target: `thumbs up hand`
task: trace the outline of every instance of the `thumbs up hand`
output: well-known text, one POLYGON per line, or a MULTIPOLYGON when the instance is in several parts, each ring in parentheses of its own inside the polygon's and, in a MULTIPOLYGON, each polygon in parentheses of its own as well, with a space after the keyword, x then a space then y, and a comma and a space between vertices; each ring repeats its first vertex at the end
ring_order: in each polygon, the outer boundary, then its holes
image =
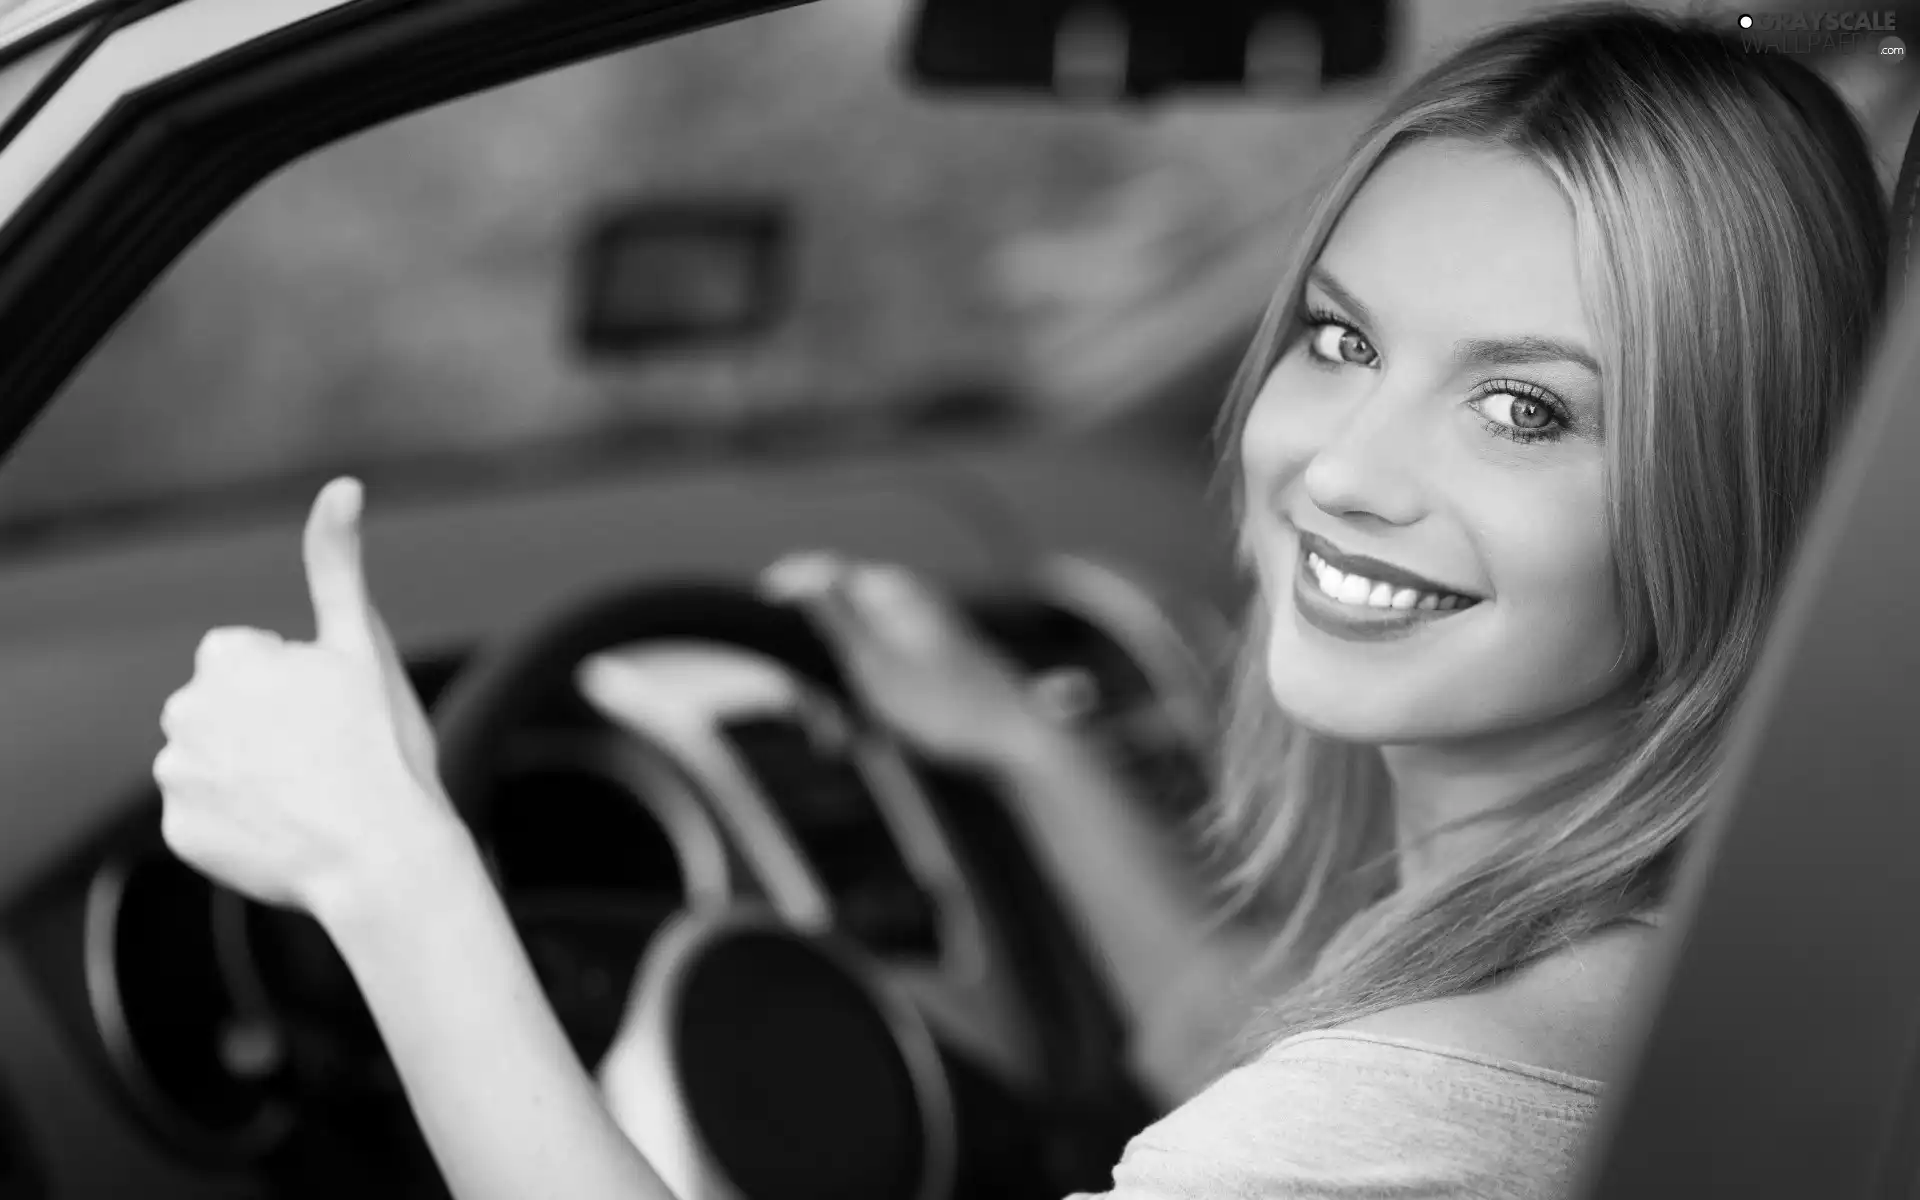
POLYGON ((357 481, 345 478, 332 481, 317 498, 303 535, 303 554, 316 621, 316 643, 337 647, 349 656, 364 655, 375 667, 406 765, 423 786, 437 787, 436 747, 432 729, 385 624, 374 605, 364 574, 359 532, 364 493, 357 481))
POLYGON ((191 680, 168 700, 160 720, 168 741, 153 765, 164 802, 163 834, 172 851, 207 875, 261 902, 317 910, 331 892, 358 887, 370 876, 407 869, 408 858, 441 845, 459 823, 435 775, 435 747, 430 727, 366 586, 358 541, 362 491, 355 479, 335 479, 318 494, 305 530, 304 551, 317 633, 311 643, 292 643, 275 634, 247 628, 215 628, 200 643, 191 680))

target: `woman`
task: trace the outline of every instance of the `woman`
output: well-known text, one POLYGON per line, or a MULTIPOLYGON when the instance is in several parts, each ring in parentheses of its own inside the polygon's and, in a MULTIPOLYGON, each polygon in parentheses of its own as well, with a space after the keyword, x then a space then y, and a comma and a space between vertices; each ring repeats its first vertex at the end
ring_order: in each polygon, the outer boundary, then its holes
MULTIPOLYGON (((1257 580, 1219 813, 1239 898, 1286 915, 1265 946, 1194 938, 1208 916, 1157 871, 1079 872, 1068 884, 1132 936, 1097 930, 1125 989, 1148 996, 1141 941, 1187 946, 1194 977, 1225 982, 1261 956, 1273 1002, 1249 1031, 1243 1063, 1135 1141, 1115 1173, 1115 1197, 1545 1196, 1564 1190, 1616 1045, 1622 998, 1714 773, 1723 733, 1866 357, 1883 290, 1885 217, 1872 162, 1843 104, 1790 59, 1744 55, 1717 30, 1615 11, 1553 17, 1486 36, 1417 82, 1365 136, 1310 217, 1228 409, 1245 559, 1257 580)), ((354 967, 456 1196, 664 1197, 570 1056, 473 848, 434 780, 432 741, 359 575, 356 484, 323 490, 306 534, 319 639, 297 646, 251 630, 215 630, 162 719, 170 741, 157 763, 169 842, 181 856, 250 895, 314 912, 354 967)), ((1025 709, 1014 684, 938 604, 896 574, 849 568, 813 591, 870 699, 911 738, 1007 772, 1029 821, 1100 839, 1090 857, 1112 865, 1152 859, 1091 755, 1025 709)))

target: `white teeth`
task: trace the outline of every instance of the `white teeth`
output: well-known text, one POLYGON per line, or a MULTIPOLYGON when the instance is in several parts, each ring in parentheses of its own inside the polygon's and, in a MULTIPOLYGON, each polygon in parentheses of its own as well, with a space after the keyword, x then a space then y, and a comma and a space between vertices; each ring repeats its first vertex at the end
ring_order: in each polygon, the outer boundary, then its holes
POLYGON ((1323 593, 1344 604, 1385 609, 1406 610, 1417 609, 1450 611, 1466 605, 1462 598, 1422 592, 1408 588, 1396 589, 1389 584, 1374 581, 1361 576, 1346 574, 1332 567, 1317 555, 1310 553, 1306 557, 1308 569, 1315 577, 1323 593))

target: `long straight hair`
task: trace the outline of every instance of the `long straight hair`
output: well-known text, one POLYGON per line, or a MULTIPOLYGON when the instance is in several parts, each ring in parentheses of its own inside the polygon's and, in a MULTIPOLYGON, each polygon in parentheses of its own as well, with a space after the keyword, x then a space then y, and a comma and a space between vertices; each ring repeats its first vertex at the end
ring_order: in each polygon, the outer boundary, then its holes
POLYGON ((1813 72, 1782 56, 1750 54, 1706 24, 1609 6, 1560 13, 1486 34, 1416 81, 1367 131, 1315 204, 1222 415, 1223 462, 1244 515, 1238 431, 1266 376, 1299 335, 1303 282, 1349 202, 1384 158, 1416 139, 1462 138, 1522 154, 1556 181, 1575 217, 1582 288, 1602 356, 1609 529, 1636 695, 1613 745, 1589 767, 1490 815, 1503 821, 1494 845, 1418 894, 1396 886, 1389 780, 1377 748, 1334 741, 1289 722, 1265 680, 1266 602, 1257 597, 1245 619, 1209 831, 1223 855, 1231 902, 1279 916, 1272 961, 1294 964, 1294 982, 1248 1026, 1239 1051, 1253 1055, 1288 1035, 1421 1000, 1473 991, 1546 954, 1658 907, 1714 784, 1725 728, 1754 661, 1797 534, 1863 373, 1885 291, 1887 220, 1873 161, 1846 104, 1813 72))

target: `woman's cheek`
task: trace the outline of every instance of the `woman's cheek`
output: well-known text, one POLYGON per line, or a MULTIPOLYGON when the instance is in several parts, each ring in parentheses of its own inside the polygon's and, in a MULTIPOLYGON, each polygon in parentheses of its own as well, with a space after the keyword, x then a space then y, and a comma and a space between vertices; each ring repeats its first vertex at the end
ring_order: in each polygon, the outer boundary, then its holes
POLYGON ((1302 368, 1290 357, 1282 360, 1267 378, 1245 418, 1240 437, 1240 458, 1245 477, 1249 503, 1272 503, 1279 488, 1299 475, 1313 455, 1315 441, 1313 415, 1315 407, 1310 378, 1302 378, 1302 368))
POLYGON ((1272 378, 1252 404, 1244 420, 1240 435, 1240 458, 1249 488, 1249 500, 1258 494, 1260 486, 1275 475, 1285 456, 1285 447, 1277 399, 1273 394, 1272 378))
POLYGON ((1574 496, 1564 490, 1552 500, 1536 496, 1532 505, 1509 507, 1509 512, 1530 514, 1530 519, 1483 531, 1496 548, 1492 555, 1497 596, 1510 605, 1509 642, 1511 651, 1537 669, 1541 687, 1565 691, 1567 703, 1583 703, 1608 686, 1623 643, 1624 625, 1618 608, 1612 550, 1604 520, 1603 500, 1596 486, 1590 496, 1574 496))

